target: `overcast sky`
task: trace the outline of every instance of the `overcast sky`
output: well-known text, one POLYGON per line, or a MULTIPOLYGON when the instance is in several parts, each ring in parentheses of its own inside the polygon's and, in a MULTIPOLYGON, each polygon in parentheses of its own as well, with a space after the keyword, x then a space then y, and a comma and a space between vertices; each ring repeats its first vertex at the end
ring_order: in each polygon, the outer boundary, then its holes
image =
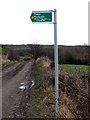
POLYGON ((30 16, 33 10, 50 10, 57 9, 57 32, 58 44, 63 45, 83 45, 84 43, 88 44, 88 0, 0 0, 0 44, 29 44, 33 43, 46 44, 54 44, 54 28, 53 24, 32 24, 31 19, 30 21, 30 16))

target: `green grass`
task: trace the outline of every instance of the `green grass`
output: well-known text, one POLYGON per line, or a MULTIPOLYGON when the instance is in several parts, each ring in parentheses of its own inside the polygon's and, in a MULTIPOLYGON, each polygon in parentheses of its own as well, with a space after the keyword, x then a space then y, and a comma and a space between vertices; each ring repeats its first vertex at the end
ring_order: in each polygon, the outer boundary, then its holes
POLYGON ((20 61, 24 61, 31 60, 31 56, 20 56, 19 59, 20 61))
POLYGON ((62 64, 60 65, 61 69, 65 70, 66 72, 73 73, 88 73, 89 69, 90 71, 90 66, 88 65, 76 65, 66 64, 62 64))
POLYGON ((3 68, 5 66, 7 66, 16 62, 17 61, 11 61, 7 59, 8 60, 3 60, 2 63, 3 68))

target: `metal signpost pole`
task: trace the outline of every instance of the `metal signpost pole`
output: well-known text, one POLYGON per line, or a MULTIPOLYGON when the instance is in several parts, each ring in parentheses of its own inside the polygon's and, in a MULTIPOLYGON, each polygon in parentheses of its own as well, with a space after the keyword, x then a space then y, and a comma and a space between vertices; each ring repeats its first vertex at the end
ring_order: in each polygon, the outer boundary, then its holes
POLYGON ((59 92, 58 79, 58 51, 57 38, 57 11, 55 8, 54 13, 54 55, 55 59, 54 57, 55 61, 55 89, 56 103, 56 117, 57 117, 59 109, 59 104, 58 100, 59 96, 59 92))

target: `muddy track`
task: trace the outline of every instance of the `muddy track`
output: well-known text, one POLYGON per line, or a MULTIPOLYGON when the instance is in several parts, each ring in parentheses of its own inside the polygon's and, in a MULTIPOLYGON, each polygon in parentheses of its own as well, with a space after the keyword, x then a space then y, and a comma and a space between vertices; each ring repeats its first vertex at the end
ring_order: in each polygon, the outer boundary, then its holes
POLYGON ((2 71, 2 85, 5 85, 6 81, 7 82, 13 77, 23 68, 26 63, 27 62, 21 62, 17 63, 13 65, 9 66, 11 67, 5 68, 6 69, 2 71))
POLYGON ((10 68, 12 66, 13 66, 19 62, 13 62, 15 63, 11 63, 7 65, 2 65, 2 70, 4 70, 10 68))
POLYGON ((7 67, 3 69, 3 68, 2 66, 3 71, 2 69, 2 76, 5 76, 9 73, 13 71, 15 70, 13 69, 15 69, 20 65, 24 63, 25 62, 19 62, 12 64, 7 67))
POLYGON ((4 76, 2 81, 4 81, 3 84, 4 82, 2 89, 2 114, 3 118, 17 118, 15 117, 20 118, 24 117, 22 116, 26 117, 25 107, 26 107, 27 102, 30 97, 30 88, 29 88, 31 84, 32 76, 32 70, 34 63, 34 61, 30 61, 26 63, 21 62, 23 63, 20 63, 20 65, 16 65, 18 66, 14 68, 13 71, 16 74, 14 74, 9 71, 11 73, 6 74, 7 77, 6 78, 4 73, 3 76, 4 76), (26 85, 28 85, 28 89, 26 88, 25 90, 21 90, 19 87, 22 85, 19 83, 27 83, 25 82, 29 83, 26 85), (9 76, 10 78, 8 81, 9 76), (8 75, 12 74, 11 75, 11 76, 8 75), (24 67, 19 67, 22 66, 24 67), (5 77, 5 81, 4 79, 5 77), (6 82, 7 81, 9 82, 6 82))

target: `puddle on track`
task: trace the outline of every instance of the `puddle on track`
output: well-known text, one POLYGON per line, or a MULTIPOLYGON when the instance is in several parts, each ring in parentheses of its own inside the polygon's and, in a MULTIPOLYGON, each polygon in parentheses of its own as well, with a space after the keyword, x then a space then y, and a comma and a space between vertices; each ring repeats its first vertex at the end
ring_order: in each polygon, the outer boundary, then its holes
POLYGON ((19 87, 22 91, 26 89, 26 86, 24 85, 19 87))
POLYGON ((35 84, 34 80, 31 80, 31 85, 29 85, 29 82, 24 82, 20 83, 20 87, 18 88, 21 89, 23 91, 26 89, 30 88, 31 89, 35 84))

